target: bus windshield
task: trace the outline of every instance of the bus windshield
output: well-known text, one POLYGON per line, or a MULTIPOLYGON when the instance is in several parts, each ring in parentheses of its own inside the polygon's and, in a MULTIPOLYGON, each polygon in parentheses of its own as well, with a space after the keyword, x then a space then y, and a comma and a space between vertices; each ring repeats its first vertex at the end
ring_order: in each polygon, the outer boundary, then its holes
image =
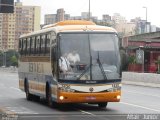
POLYGON ((116 34, 114 33, 92 33, 88 32, 90 33, 61 33, 60 35, 59 46, 59 79, 68 80, 104 80, 119 79, 120 65, 119 49, 118 44, 118 38, 116 34))

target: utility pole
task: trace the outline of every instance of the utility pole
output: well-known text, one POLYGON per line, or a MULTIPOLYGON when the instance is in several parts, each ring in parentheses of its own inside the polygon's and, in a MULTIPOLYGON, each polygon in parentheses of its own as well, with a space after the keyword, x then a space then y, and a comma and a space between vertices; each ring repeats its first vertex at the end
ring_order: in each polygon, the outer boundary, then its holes
POLYGON ((147 31, 147 7, 142 7, 146 9, 146 33, 147 31))
POLYGON ((89 16, 88 14, 88 19, 90 22, 90 16, 91 18, 90 11, 90 0, 89 1, 89 14, 88 12, 89 16))

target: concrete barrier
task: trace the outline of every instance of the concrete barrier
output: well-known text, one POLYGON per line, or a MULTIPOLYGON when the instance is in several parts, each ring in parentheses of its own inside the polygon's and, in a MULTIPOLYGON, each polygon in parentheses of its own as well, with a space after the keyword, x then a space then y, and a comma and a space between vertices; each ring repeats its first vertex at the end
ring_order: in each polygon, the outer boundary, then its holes
POLYGON ((4 68, 0 67, 0 72, 12 72, 17 73, 18 69, 16 68, 12 68, 8 67, 4 68))
POLYGON ((142 73, 128 72, 122 72, 122 83, 125 84, 140 85, 154 87, 160 87, 160 74, 150 73, 142 73))

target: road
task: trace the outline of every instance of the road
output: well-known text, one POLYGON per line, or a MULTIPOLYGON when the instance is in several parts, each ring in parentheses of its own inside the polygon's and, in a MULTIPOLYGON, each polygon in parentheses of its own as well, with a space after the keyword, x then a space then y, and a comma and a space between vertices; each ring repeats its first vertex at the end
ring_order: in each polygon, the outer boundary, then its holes
MULTIPOLYGON (((153 117, 158 120, 160 117, 160 104, 159 99, 160 101, 160 88, 154 88, 139 86, 123 85, 122 88, 122 95, 121 102, 117 103, 109 103, 106 109, 101 109, 96 106, 97 105, 79 104, 75 104, 62 107, 57 107, 49 108, 45 103, 43 100, 39 102, 37 101, 27 101, 25 98, 25 93, 18 89, 18 77, 17 73, 12 73, 0 72, 0 112, 2 113, 13 114, 15 118, 18 117, 17 119, 10 119, 13 120, 49 120, 55 118, 53 119, 60 120, 76 120, 74 119, 81 120, 118 120, 132 119, 136 118, 141 119, 149 117, 153 117), (146 116, 149 115, 151 116, 146 116)), ((0 118, 5 118, 5 114, 2 114, 0 118)))

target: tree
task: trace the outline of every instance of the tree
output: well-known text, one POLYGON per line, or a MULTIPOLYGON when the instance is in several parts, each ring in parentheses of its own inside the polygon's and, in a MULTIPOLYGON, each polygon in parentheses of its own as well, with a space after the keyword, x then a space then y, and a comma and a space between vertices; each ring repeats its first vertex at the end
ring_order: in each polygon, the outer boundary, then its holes
POLYGON ((17 66, 18 65, 18 61, 16 56, 14 54, 11 58, 11 65, 13 66, 17 66))

